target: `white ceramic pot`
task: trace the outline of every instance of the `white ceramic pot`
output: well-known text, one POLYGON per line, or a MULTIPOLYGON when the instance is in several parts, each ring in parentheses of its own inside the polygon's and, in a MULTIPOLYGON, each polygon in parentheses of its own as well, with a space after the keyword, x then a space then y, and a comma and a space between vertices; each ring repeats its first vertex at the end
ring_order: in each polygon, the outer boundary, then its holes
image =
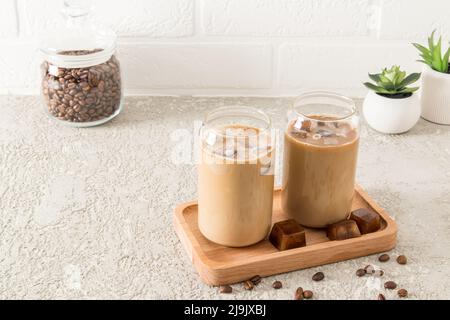
POLYGON ((403 133, 411 129, 416 124, 420 117, 421 111, 420 101, 417 94, 414 94, 406 98, 389 98, 379 95, 372 91, 370 91, 365 98, 363 106, 363 114, 368 124, 377 131, 388 134, 396 134, 403 133))
POLYGON ((427 65, 424 65, 421 80, 421 93, 422 117, 427 120, 439 124, 450 125, 450 74, 438 72, 427 65))

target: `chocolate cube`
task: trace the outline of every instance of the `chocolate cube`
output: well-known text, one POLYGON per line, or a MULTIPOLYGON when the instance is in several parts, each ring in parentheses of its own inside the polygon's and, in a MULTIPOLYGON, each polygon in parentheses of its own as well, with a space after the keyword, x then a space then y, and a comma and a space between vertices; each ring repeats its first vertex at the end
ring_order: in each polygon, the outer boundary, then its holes
POLYGON ((350 219, 356 222, 361 233, 361 234, 365 234, 374 232, 379 230, 381 225, 381 219, 379 215, 373 211, 365 208, 361 208, 354 211, 350 214, 350 219))
POLYGON ((361 236, 358 226, 354 220, 344 220, 328 226, 327 231, 327 237, 331 240, 343 240, 357 237, 361 236))
POLYGON ((269 239, 272 244, 280 251, 301 247, 306 246, 306 242, 305 231, 295 220, 291 219, 275 223, 270 234, 269 239))

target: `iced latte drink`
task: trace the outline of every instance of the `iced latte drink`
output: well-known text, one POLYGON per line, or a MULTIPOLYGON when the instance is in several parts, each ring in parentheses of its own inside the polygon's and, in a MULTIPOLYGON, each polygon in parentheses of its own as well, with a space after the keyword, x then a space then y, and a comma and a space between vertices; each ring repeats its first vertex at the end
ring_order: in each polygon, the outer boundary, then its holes
POLYGON ((200 163, 198 169, 198 182, 199 204, 198 224, 201 232, 208 239, 223 246, 238 247, 252 245, 264 239, 270 230, 272 214, 272 205, 274 181, 273 168, 273 157, 274 153, 270 135, 270 123, 268 117, 262 112, 255 109, 243 107, 227 107, 214 110, 208 115, 201 133, 201 148, 200 163))
POLYGON ((359 139, 358 119, 353 101, 347 98, 335 94, 318 92, 304 95, 298 99, 291 114, 284 139, 284 161, 282 191, 282 205, 284 212, 304 226, 320 228, 344 219, 350 214, 354 191, 359 139))

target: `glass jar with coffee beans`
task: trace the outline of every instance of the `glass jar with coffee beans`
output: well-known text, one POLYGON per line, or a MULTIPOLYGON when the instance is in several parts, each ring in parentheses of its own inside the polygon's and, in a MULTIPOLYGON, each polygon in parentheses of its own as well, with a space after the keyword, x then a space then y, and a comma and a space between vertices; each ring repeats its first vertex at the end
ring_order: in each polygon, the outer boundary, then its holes
POLYGON ((46 112, 53 118, 67 125, 78 127, 88 127, 102 124, 110 120, 120 113, 123 99, 121 73, 119 62, 115 55, 116 47, 116 35, 111 31, 94 25, 89 18, 91 0, 65 0, 63 12, 67 20, 51 34, 44 36, 41 48, 44 60, 41 66, 42 81, 40 86, 46 112))

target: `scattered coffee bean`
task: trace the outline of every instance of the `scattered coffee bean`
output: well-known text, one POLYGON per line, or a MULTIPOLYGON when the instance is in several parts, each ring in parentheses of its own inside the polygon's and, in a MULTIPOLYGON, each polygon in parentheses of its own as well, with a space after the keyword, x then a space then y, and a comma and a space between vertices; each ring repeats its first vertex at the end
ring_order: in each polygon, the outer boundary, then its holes
POLYGON ((247 290, 253 290, 254 286, 254 284, 250 281, 248 280, 244 282, 244 289, 247 290))
POLYGON ((296 290, 294 297, 294 300, 303 300, 303 289, 302 287, 298 287, 296 290))
POLYGON ((278 289, 282 288, 282 282, 280 281, 275 281, 272 285, 272 286, 274 289, 278 289))
POLYGON ((399 297, 403 298, 408 296, 408 291, 405 289, 400 289, 399 291, 398 289, 398 293, 397 291, 399 297))
POLYGON ((363 269, 365 270, 367 274, 372 274, 375 270, 375 269, 372 265, 368 265, 363 269))
POLYGON ((248 280, 251 281, 255 286, 258 285, 261 281, 262 280, 261 276, 257 275, 248 280))
POLYGON ((387 254, 383 254, 379 256, 378 260, 381 262, 387 262, 390 258, 391 257, 387 254))
POLYGON ((384 295, 380 293, 378 296, 378 300, 386 300, 385 296, 384 295))
POLYGON ((374 276, 380 277, 384 275, 384 271, 380 269, 375 269, 372 273, 373 277, 374 276))
MULTIPOLYGON (((93 66, 81 68, 63 68, 55 66, 48 62, 44 62, 41 67, 43 72, 42 89, 43 96, 50 114, 62 120, 72 122, 90 122, 100 120, 109 117, 114 114, 120 105, 122 96, 121 87, 120 65, 114 54, 109 60, 101 64, 93 66)), ((65 51, 59 52, 60 55, 78 56, 92 54, 101 51, 101 49, 87 50, 65 51)))
POLYGON ((307 290, 303 292, 303 297, 306 299, 311 299, 313 296, 313 292, 309 290, 307 290))
POLYGON ((362 276, 366 275, 366 270, 364 269, 359 269, 356 271, 356 275, 359 277, 363 277, 362 276))
POLYGON ((365 270, 368 275, 376 276, 380 277, 384 275, 384 271, 381 269, 375 268, 375 267, 371 265, 367 265, 363 270, 365 270))
POLYGON ((397 257, 397 263, 402 264, 400 265, 405 265, 407 263, 407 259, 405 255, 401 255, 397 257))
POLYGON ((386 283, 385 281, 384 288, 389 289, 391 290, 396 289, 397 285, 394 281, 387 281, 386 283))
POLYGON ((219 288, 219 293, 223 294, 227 294, 232 293, 232 287, 228 285, 221 285, 219 288))
POLYGON ((324 275, 322 272, 318 272, 316 273, 312 276, 312 280, 316 281, 320 281, 324 279, 325 276, 324 275))

